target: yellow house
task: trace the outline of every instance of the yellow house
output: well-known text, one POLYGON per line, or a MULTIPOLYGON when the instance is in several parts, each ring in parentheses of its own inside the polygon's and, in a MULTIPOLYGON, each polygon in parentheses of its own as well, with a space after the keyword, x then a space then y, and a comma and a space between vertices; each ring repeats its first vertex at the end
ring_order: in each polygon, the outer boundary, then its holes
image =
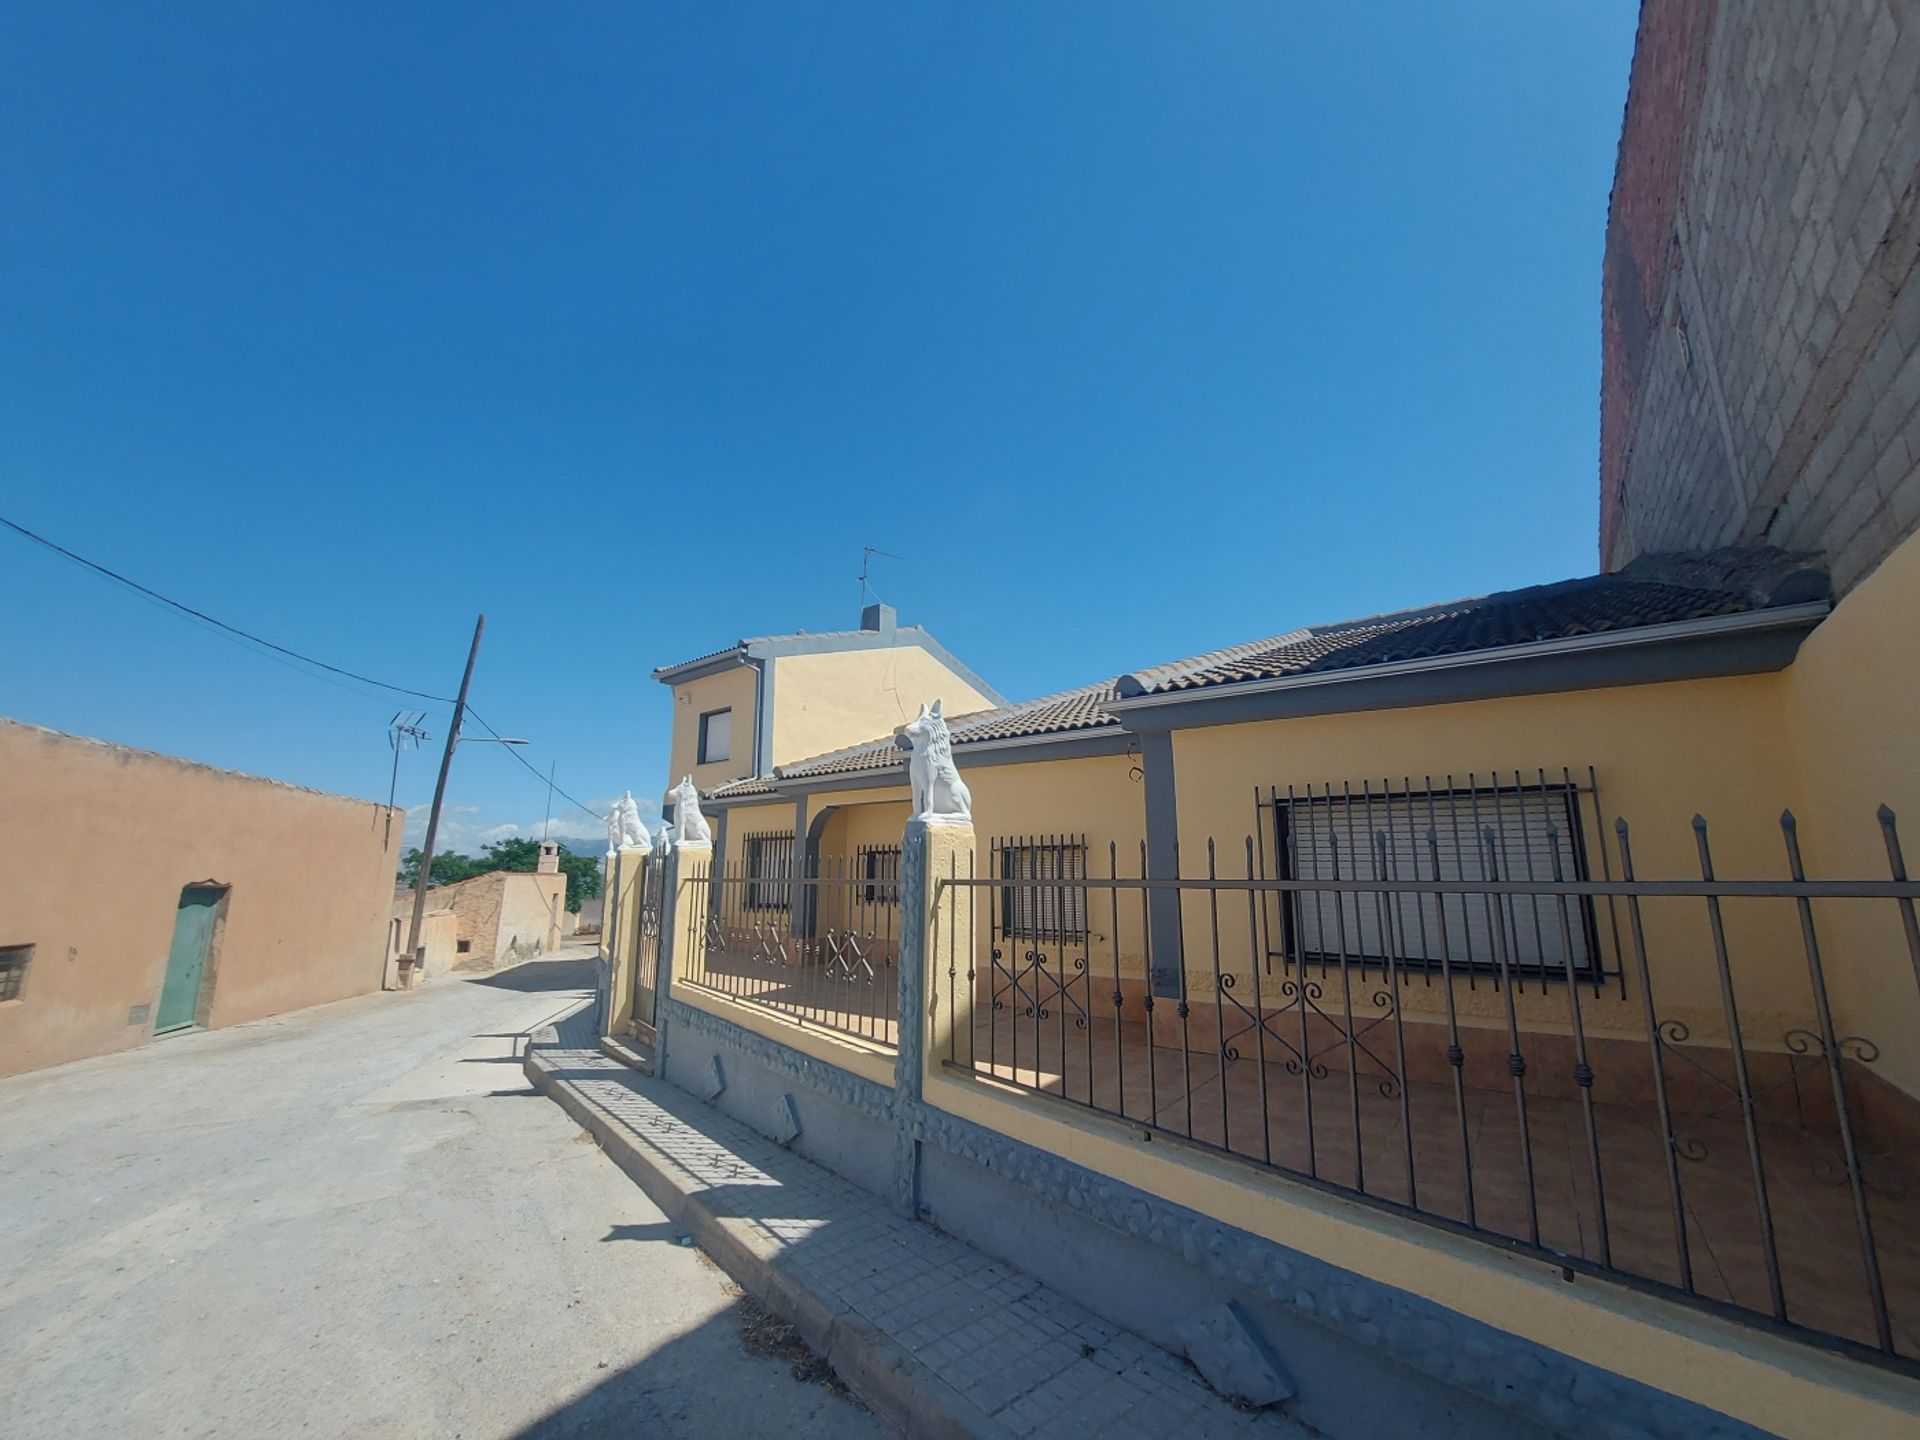
MULTIPOLYGON (((1905 1436, 1920 1433, 1920 902, 1905 859, 1920 794, 1920 260, 1911 211, 1920 151, 1901 141, 1920 59, 1897 56, 1876 79, 1807 55, 1886 52, 1874 6, 1643 6, 1602 266, 1599 575, 1280 633, 1009 706, 936 647, 873 615, 859 635, 756 640, 656 673, 676 689, 672 776, 692 774, 715 821, 712 864, 680 880, 665 1073, 752 1123, 805 1111, 797 1145, 871 1184, 877 1155, 899 1155, 931 1217, 1169 1344, 1167 1289, 1255 1304, 1268 1335, 1324 1359, 1327 1332, 1356 1343, 1304 1386, 1299 1416, 1334 1433, 1390 1433, 1350 1393, 1394 1391, 1404 1374, 1343 1387, 1356 1355, 1391 1361, 1531 1418, 1528 1433, 1905 1436), (902 862, 911 799, 899 728, 939 697, 978 835, 947 833, 923 880, 902 862), (1113 1285, 1114 1256, 1145 1259, 1153 1284, 1113 1285), (1503 1368, 1494 1332, 1533 1344, 1503 1368)), ((1453 1413, 1424 1391, 1407 1401, 1405 1432, 1453 1413)))
POLYGON ((864 607, 859 630, 790 634, 743 639, 728 648, 652 671, 654 678, 671 689, 674 709, 667 786, 689 774, 703 793, 738 778, 772 776, 777 766, 870 737, 886 717, 909 718, 919 703, 943 696, 960 710, 1004 705, 1004 699, 921 627, 899 625, 893 606, 875 604, 864 607))
MULTIPOLYGON (((976 1074, 1126 1118, 1356 1195, 1875 1351, 1877 1325, 1920 1325, 1920 1270, 1888 1235, 1914 1233, 1920 1199, 1896 1195, 1904 1160, 1857 1165, 1866 1226, 1880 1237, 1878 1299, 1865 1288, 1840 1143, 1897 1158, 1920 1137, 1920 990, 1897 904, 1837 897, 1814 906, 1823 972, 1816 996, 1792 899, 1700 895, 1702 844, 1718 878, 1787 880, 1786 810, 1809 874, 1870 884, 1890 876, 1879 806, 1920 815, 1920 769, 1905 738, 1920 719, 1920 545, 1909 540, 1836 606, 1819 565, 1765 548, 1640 558, 1611 574, 1288 632, 1015 705, 986 705, 927 666, 923 689, 869 708, 868 738, 847 745, 851 705, 835 713, 839 746, 705 785, 719 873, 707 953, 681 962, 677 977, 750 998, 774 936, 828 972, 845 950, 880 970, 873 1009, 813 1018, 863 1040, 891 1041, 897 857, 910 806, 906 757, 894 733, 922 700, 947 698, 955 760, 970 789, 988 888, 976 890, 982 944, 962 964, 977 1006, 975 1032, 948 1060, 976 1074), (1525 895, 1398 893, 1387 886, 1424 881, 1518 886, 1525 895), (1825 1006, 1846 1101, 1836 1107, 1816 1032, 1825 1006), (1631 875, 1693 889, 1643 900, 1620 891, 1631 875), (1689 1164, 1675 1179, 1662 1168, 1661 1134, 1689 1164), (1755 1176, 1770 1190, 1766 1222, 1752 1220, 1755 1176), (1368 895, 1313 889, 1343 880, 1381 885, 1368 895), (1596 893, 1550 894, 1556 880, 1596 893)), ((807 981, 787 972, 777 1002, 808 1015, 807 981)), ((698 702, 677 706, 676 756, 695 722, 698 702)))

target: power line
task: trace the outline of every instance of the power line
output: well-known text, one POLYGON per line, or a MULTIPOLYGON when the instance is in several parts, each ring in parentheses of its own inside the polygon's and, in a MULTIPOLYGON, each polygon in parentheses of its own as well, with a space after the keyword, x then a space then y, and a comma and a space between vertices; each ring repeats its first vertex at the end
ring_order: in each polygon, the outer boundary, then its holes
POLYGON ((4 516, 0 516, 1 524, 29 540, 81 566, 186 616, 270 651, 339 676, 384 690, 442 704, 453 704, 449 698, 386 682, 316 659, 229 624, 150 588, 110 568, 88 559, 4 516))
MULTIPOLYGON (((115 570, 87 558, 2 515, 0 525, 82 567, 201 624, 254 647, 266 658, 285 665, 285 657, 358 683, 444 705, 456 703, 449 698, 386 682, 319 660, 228 623, 155 590, 115 570)), ((553 791, 593 818, 604 820, 604 816, 555 785, 553 791)), ((549 780, 521 756, 514 746, 502 746, 512 757, 545 785, 549 780)), ((500 734, 468 705, 468 713, 497 739, 500 734)), ((327 676, 315 675, 310 678, 327 680, 327 676)))
MULTIPOLYGON (((558 794, 582 812, 598 820, 605 820, 605 815, 584 804, 556 785, 552 784, 550 777, 542 774, 519 753, 517 747, 502 744, 501 749, 507 752, 518 763, 544 785, 550 786, 554 793, 558 794)), ((469 704, 466 712, 496 739, 501 738, 499 733, 469 704)))

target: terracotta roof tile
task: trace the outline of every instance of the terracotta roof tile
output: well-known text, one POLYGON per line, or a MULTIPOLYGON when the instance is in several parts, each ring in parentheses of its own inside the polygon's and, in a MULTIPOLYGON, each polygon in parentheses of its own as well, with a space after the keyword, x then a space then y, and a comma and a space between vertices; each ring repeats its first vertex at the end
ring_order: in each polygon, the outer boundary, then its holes
MULTIPOLYGON (((948 718, 955 749, 984 742, 1120 728, 1108 706, 1119 698, 1415 660, 1738 613, 1827 597, 1826 577, 1803 556, 1770 549, 1742 549, 1683 555, 1645 556, 1620 571, 1294 631, 1229 647, 1019 704, 948 718)), ((715 796, 774 794, 777 781, 905 769, 905 755, 890 735, 779 767, 775 779, 752 777, 717 788, 715 796)))
POLYGON ((1127 696, 1160 694, 1256 679, 1270 679, 1439 657, 1745 612, 1826 597, 1825 575, 1804 565, 1804 558, 1773 550, 1743 550, 1679 556, 1648 556, 1619 571, 1294 632, 1267 642, 1121 677, 1121 692, 1127 696))

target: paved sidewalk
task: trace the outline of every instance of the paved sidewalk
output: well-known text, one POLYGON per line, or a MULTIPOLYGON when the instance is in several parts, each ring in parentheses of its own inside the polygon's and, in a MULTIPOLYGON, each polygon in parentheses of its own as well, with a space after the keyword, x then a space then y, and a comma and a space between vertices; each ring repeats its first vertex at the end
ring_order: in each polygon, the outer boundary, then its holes
POLYGON ((664 1081, 645 1076, 600 1053, 585 1009, 534 1035, 526 1060, 531 1079, 591 1130, 671 1218, 685 1226, 748 1291, 788 1318, 876 1412, 916 1434, 1071 1437, 1104 1436, 1304 1436, 1310 1432, 1274 1412, 1241 1412, 1212 1392, 1186 1362, 1097 1317, 1066 1297, 950 1236, 898 1216, 879 1198, 790 1151, 664 1081))

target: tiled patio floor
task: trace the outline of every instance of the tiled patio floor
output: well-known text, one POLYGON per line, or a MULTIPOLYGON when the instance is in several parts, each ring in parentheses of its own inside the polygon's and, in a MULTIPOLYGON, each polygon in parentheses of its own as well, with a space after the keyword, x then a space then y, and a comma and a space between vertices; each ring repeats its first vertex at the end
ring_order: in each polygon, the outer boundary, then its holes
MULTIPOLYGON (((1150 1049, 1144 1025, 1092 1017, 1082 1030, 1055 1007, 1044 1024, 994 1011, 978 1006, 973 1053, 951 1057, 1000 1079, 1181 1135, 1263 1164, 1666 1285, 1686 1289, 1661 1132, 1652 1104, 1595 1103, 1593 1117, 1601 1170, 1597 1190, 1582 1105, 1542 1094, 1538 1073, 1529 1081, 1524 1147, 1514 1086, 1502 1071, 1472 1074, 1461 1105, 1449 1083, 1397 1083, 1362 1057, 1350 1074, 1345 1045, 1320 1055, 1324 1076, 1289 1072, 1254 1033, 1228 1037, 1243 1053, 1223 1061, 1213 1021, 1192 1023, 1184 1053, 1172 1028, 1150 1049)), ((1838 1137, 1827 1129, 1763 1122, 1756 1126, 1787 1319, 1800 1326, 1874 1346, 1876 1334, 1857 1224, 1838 1137)), ((1752 1163, 1738 1109, 1730 1106, 1716 1115, 1676 1114, 1675 1130, 1690 1158, 1677 1161, 1692 1291, 1766 1316, 1773 1311, 1752 1163)), ((737 956, 714 959, 705 983, 722 992, 891 1046, 897 1037, 891 967, 873 984, 826 983, 806 966, 787 971, 737 956)), ((1869 1164, 1868 1210, 1898 1353, 1920 1360, 1920 1196, 1908 1182, 1912 1166, 1869 1164)))
MULTIPOLYGON (((973 1054, 954 1057, 983 1073, 1147 1124, 1267 1164, 1512 1239, 1537 1241, 1547 1249, 1668 1285, 1682 1286, 1670 1185, 1656 1110, 1623 1104, 1594 1105, 1601 1188, 1596 1187, 1583 1107, 1575 1101, 1528 1095, 1524 1148, 1513 1085, 1503 1073, 1456 1099, 1451 1084, 1397 1084, 1380 1071, 1348 1066, 1345 1047, 1321 1057, 1326 1074, 1310 1078, 1257 1055, 1255 1038, 1238 1038, 1247 1053, 1225 1060, 1212 1026, 1194 1026, 1188 1045, 1147 1045, 1144 1025, 1093 1021, 1083 1030, 1054 1013, 1044 1024, 987 1013, 977 1017, 973 1054), (1472 1176, 1471 1218, 1465 1176, 1472 1176)), ((1851 1194, 1836 1136, 1781 1124, 1757 1126, 1787 1314, 1792 1323, 1874 1345, 1875 1331, 1851 1194)), ((1695 1158, 1678 1162, 1693 1289, 1701 1296, 1769 1314, 1772 1308, 1750 1155, 1737 1111, 1712 1118, 1676 1117, 1676 1131, 1695 1158)), ((1920 1359, 1920 1199, 1869 1190, 1869 1212, 1899 1353, 1920 1359)))

